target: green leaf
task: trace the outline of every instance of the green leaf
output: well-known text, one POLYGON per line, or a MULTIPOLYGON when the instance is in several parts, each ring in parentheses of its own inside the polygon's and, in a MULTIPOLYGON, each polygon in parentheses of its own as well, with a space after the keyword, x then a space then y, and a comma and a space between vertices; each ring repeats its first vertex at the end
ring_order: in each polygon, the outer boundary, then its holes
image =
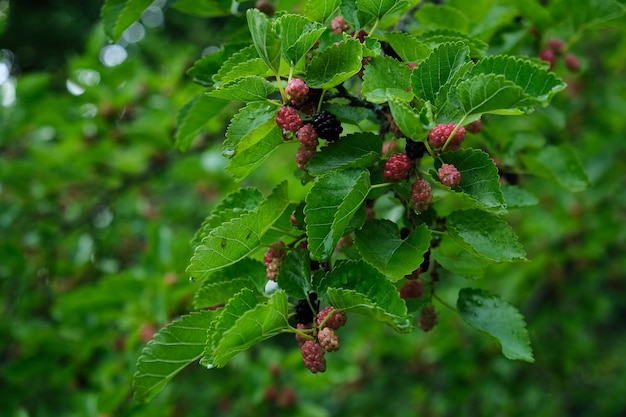
POLYGON ((501 75, 491 74, 482 74, 462 81, 452 88, 448 94, 448 100, 455 107, 459 109, 459 114, 462 118, 471 115, 480 115, 486 113, 502 113, 506 111, 509 114, 524 114, 524 108, 536 103, 535 101, 526 95, 521 87, 518 86, 501 75))
POLYGON ((467 33, 469 26, 469 20, 465 15, 456 8, 440 4, 433 4, 427 3, 422 5, 415 15, 418 20, 427 27, 445 28, 455 30, 463 33, 467 33))
POLYGON ((247 177, 251 172, 262 164, 280 145, 284 143, 281 130, 278 126, 274 126, 265 136, 259 138, 255 138, 255 142, 244 149, 238 149, 233 157, 229 162, 226 169, 233 177, 236 181, 240 181, 247 177))
POLYGON ((589 185, 589 180, 575 152, 570 146, 564 145, 558 146, 547 146, 541 149, 531 153, 521 154, 522 160, 528 171, 536 175, 553 181, 562 187, 572 192, 579 192, 585 190, 589 185))
POLYGON ((484 258, 497 262, 526 261, 525 252, 522 246, 518 241, 518 237, 507 223, 500 218, 487 212, 476 209, 469 209, 452 212, 447 218, 446 223, 449 236, 455 240, 461 246, 484 258))
POLYGON ((386 276, 390 280, 395 282, 410 274, 420 266, 424 260, 423 256, 430 246, 431 234, 425 225, 418 226, 406 239, 400 238, 400 232, 396 224, 388 220, 373 220, 367 222, 356 234, 354 242, 356 248, 364 260, 386 276))
POLYGON ((189 265, 187 271, 193 278, 204 279, 210 273, 221 268, 234 264, 248 255, 257 248, 262 237, 272 225, 283 213, 289 204, 287 193, 287 183, 283 181, 261 205, 254 210, 213 229, 203 240, 201 245, 197 247, 189 265))
MULTIPOLYGON (((461 181, 459 185, 453 189, 456 192, 461 192, 468 196, 472 202, 480 208, 484 208, 492 210, 496 212, 506 212, 506 206, 505 201, 500 186, 500 178, 495 163, 487 153, 481 150, 475 149, 464 149, 460 150, 441 153, 441 161, 445 163, 454 165, 461 174, 461 181)), ((435 167, 439 168, 442 162, 436 161, 435 167)))
POLYGON ((227 16, 231 15, 231 0, 176 0, 173 6, 175 9, 193 16, 204 17, 214 17, 227 16))
MULTIPOLYGON (((237 43, 225 43, 218 51, 207 54, 195 62, 193 66, 186 72, 193 80, 195 82, 205 86, 211 86, 215 83, 213 78, 228 59, 234 54, 243 49, 244 45, 237 43)), ((250 48, 254 48, 251 44, 250 48)))
MULTIPOLYGON (((207 92, 207 96, 230 101, 253 101, 266 100, 266 97, 278 89, 265 79, 257 76, 248 76, 223 86, 219 89, 211 90, 207 92)), ((221 103, 223 108, 224 103, 221 103)))
POLYGON ((263 201, 263 196, 260 191, 254 188, 241 188, 231 193, 222 199, 218 205, 214 208, 209 216, 205 219, 193 238, 191 243, 194 248, 200 244, 203 238, 209 234, 211 230, 219 226, 224 223, 234 219, 257 208, 263 201))
POLYGON ((264 291, 265 285, 267 281, 265 266, 260 262, 249 258, 245 258, 235 264, 217 271, 209 275, 208 279, 203 282, 201 287, 195 292, 193 304, 195 308, 203 308, 220 304, 225 304, 236 294, 245 288, 255 291, 261 295, 264 291))
POLYGON ((323 23, 331 16, 332 16, 339 7, 341 0, 308 0, 304 11, 304 15, 311 20, 323 23))
POLYGON ((392 98, 389 100, 389 104, 392 115, 396 123, 402 132, 409 138, 418 138, 426 132, 422 124, 422 120, 419 113, 412 107, 408 104, 392 98))
POLYGON ((477 38, 458 31, 447 29, 437 29, 433 30, 430 30, 421 34, 419 38, 420 41, 433 47, 444 44, 462 42, 470 48, 469 54, 473 57, 477 58, 486 55, 489 45, 477 38))
POLYGON ((342 260, 337 262, 333 270, 320 281, 317 292, 328 299, 329 303, 335 307, 346 311, 361 314, 371 319, 385 323, 401 333, 409 333, 412 329, 412 316, 408 315, 406 305, 400 297, 397 288, 374 268, 363 261, 348 261, 342 260))
POLYGON ((401 57, 404 62, 411 63, 419 63, 428 57, 432 53, 432 48, 428 45, 418 40, 416 36, 403 32, 390 32, 385 35, 385 39, 397 54, 401 57))
POLYGON ((310 87, 328 89, 340 84, 360 71, 362 66, 362 47, 360 42, 356 39, 347 36, 344 40, 325 49, 314 56, 309 65, 307 72, 306 81, 310 87))
POLYGON ((278 19, 275 24, 280 30, 279 33, 282 39, 281 48, 284 59, 292 66, 302 59, 305 55, 315 44, 322 34, 327 28, 302 16, 293 14, 285 14, 278 19))
POLYGON ((321 148, 306 166, 310 174, 315 175, 320 175, 326 172, 339 168, 363 168, 380 159, 382 145, 382 141, 379 136, 372 133, 355 133, 346 136, 337 141, 332 142, 321 148))
POLYGON ((463 248, 453 240, 444 238, 440 242, 438 246, 432 250, 431 255, 434 260, 444 268, 449 271, 460 276, 470 279, 475 279, 482 278, 491 262, 475 255, 468 250, 463 248))
POLYGON ((212 311, 201 311, 184 316, 160 330, 142 351, 137 363, 137 370, 133 377, 134 398, 139 401, 150 401, 165 385, 170 380, 185 367, 201 357, 206 343, 207 330, 218 313, 212 311))
POLYGON ((462 65, 469 60, 469 48, 461 42, 443 44, 433 50, 429 57, 420 63, 420 64, 413 72, 411 78, 412 91, 418 97, 426 101, 435 102, 442 86, 448 82, 462 65))
POLYGON ((517 186, 509 184, 502 184, 501 187, 506 204, 508 208, 523 207, 532 206, 538 204, 538 198, 526 190, 517 186))
POLYGON ((238 153, 242 152, 246 149, 251 147, 269 135, 277 126, 275 119, 278 107, 272 104, 265 102, 250 102, 237 113, 233 118, 227 130, 222 152, 227 158, 232 158, 238 153))
POLYGON ((370 62, 365 66, 362 89, 362 93, 369 102, 381 104, 391 99, 391 98, 408 102, 413 98, 413 94, 410 90, 411 85, 410 80, 412 71, 407 65, 402 63, 391 57, 382 56, 372 58, 370 62))
POLYGON ((218 345, 224 333, 233 327, 241 316, 250 311, 260 304, 260 300, 251 289, 241 289, 230 299, 223 309, 220 310, 220 315, 209 331, 204 357, 201 363, 206 366, 213 363, 214 357, 214 352, 218 345))
POLYGON ((379 20, 386 15, 401 9, 409 3, 404 0, 356 0, 356 5, 359 12, 368 18, 364 19, 361 19, 362 23, 366 24, 371 21, 379 20))
POLYGON ((249 8, 246 13, 249 29, 252 36, 253 43, 260 57, 265 63, 274 73, 278 73, 280 64, 281 54, 281 40, 273 31, 270 23, 266 15, 254 8, 249 8))
POLYGON ((290 251, 282 261, 280 267, 277 278, 277 282, 280 288, 286 292, 290 296, 300 299, 306 298, 312 289, 311 278, 311 272, 310 259, 308 251, 304 249, 295 249, 290 251))
POLYGON ((269 68, 259 56, 254 45, 250 45, 234 53, 227 58, 213 77, 214 82, 216 87, 229 83, 248 76, 258 76, 267 73, 269 68))
POLYGON ((571 23, 575 31, 580 32, 596 27, 601 27, 613 20, 624 16, 626 10, 626 6, 617 1, 607 0, 590 0, 578 2, 575 7, 571 7, 571 3, 563 0, 550 3, 550 12, 555 22, 566 17, 571 23))
POLYGON ((546 106, 554 95, 566 88, 566 84, 552 73, 547 71, 534 62, 527 60, 511 56, 491 56, 480 60, 476 64, 469 72, 468 76, 473 76, 481 74, 499 74, 504 76, 508 80, 521 87, 525 95, 529 96, 537 100, 538 104, 546 106))
POLYGON ((224 107, 224 103, 220 100, 209 97, 201 93, 195 97, 189 102, 181 108, 177 116, 176 124, 175 145, 179 150, 184 151, 188 148, 199 133, 206 127, 207 123, 221 111, 224 107))
POLYGON ((272 337, 280 333, 289 326, 288 319, 288 304, 286 292, 278 291, 272 295, 269 301, 259 305, 239 316, 239 317, 232 327, 223 333, 218 343, 214 352, 213 366, 220 367, 224 366, 227 362, 239 353, 262 341, 272 337))
POLYGON ((306 205, 304 210, 306 227, 308 236, 308 245, 312 259, 322 261, 327 260, 332 253, 339 239, 355 213, 364 201, 368 193, 370 185, 369 172, 364 169, 350 169, 332 170, 316 182, 305 198, 306 205))
POLYGON ((106 0, 101 10, 101 16, 106 34, 116 42, 128 28, 139 19, 145 10, 152 4, 153 0, 106 0))
POLYGON ((522 360, 533 363, 534 361, 529 337, 524 319, 517 309, 499 297, 484 290, 465 288, 460 291, 457 303, 457 308, 462 318, 472 327, 495 338, 500 343, 504 357, 514 360, 522 360))

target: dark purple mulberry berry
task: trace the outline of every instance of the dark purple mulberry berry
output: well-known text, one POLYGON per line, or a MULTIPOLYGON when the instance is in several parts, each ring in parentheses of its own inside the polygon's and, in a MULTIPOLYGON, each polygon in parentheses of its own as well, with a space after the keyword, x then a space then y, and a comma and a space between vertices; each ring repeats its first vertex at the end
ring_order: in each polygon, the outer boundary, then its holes
POLYGON ((315 315, 315 312, 311 310, 309 304, 306 299, 301 299, 296 303, 294 310, 294 317, 299 324, 308 324, 312 323, 315 315))
POLYGON ((312 122, 313 126, 319 137, 325 139, 329 141, 333 141, 338 139, 343 130, 341 123, 333 114, 328 111, 323 111, 314 115, 312 122))
POLYGON ((410 159, 415 160, 421 158, 425 154, 426 150, 426 145, 422 142, 414 141, 407 138, 405 148, 405 152, 410 159))
POLYGON ((400 297, 404 299, 411 298, 418 298, 423 295, 424 287, 422 281, 416 279, 412 279, 407 281, 400 290, 400 297))

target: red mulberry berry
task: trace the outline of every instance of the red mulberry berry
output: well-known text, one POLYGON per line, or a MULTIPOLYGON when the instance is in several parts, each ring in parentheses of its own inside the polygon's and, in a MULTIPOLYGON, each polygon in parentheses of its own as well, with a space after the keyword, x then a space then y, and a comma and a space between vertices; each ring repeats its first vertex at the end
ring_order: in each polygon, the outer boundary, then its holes
POLYGON ((410 159, 407 154, 403 153, 396 153, 389 158, 385 163, 383 170, 383 176, 389 181, 396 182, 401 181, 407 178, 411 169, 412 164, 410 159))
POLYGON ((324 356, 325 352, 321 345, 317 341, 307 340, 302 344, 301 349, 303 360, 304 365, 313 373, 321 372, 325 372, 326 368, 326 362, 324 356))
MULTIPOLYGON (((346 324, 347 318, 343 312, 339 310, 335 310, 331 316, 326 321, 324 327, 328 327, 336 330, 346 324)), ((335 309, 331 306, 327 306, 317 314, 317 321, 320 326, 329 313, 335 309)))
POLYGON ((297 165, 300 170, 305 170, 306 165, 312 158, 316 152, 316 148, 310 148, 305 145, 300 145, 296 154, 296 159, 297 165))
POLYGON ((435 307, 431 304, 423 308, 420 314, 418 321, 418 327, 425 332, 430 331, 438 322, 438 313, 435 307))
POLYGON ((331 28, 333 33, 336 34, 341 34, 341 33, 346 31, 349 29, 349 25, 344 18, 344 17, 340 15, 341 16, 336 16, 331 22, 331 28))
POLYGON ((304 102, 306 98, 309 91, 309 86, 301 79, 295 78, 290 80, 285 90, 285 92, 291 101, 294 105, 298 105, 304 102))
POLYGON ((551 71, 554 67, 556 58, 554 50, 550 48, 543 48, 539 53, 539 58, 544 61, 548 62, 550 64, 549 68, 551 71))
MULTIPOLYGON (((429 132, 428 139, 430 145, 434 148, 438 149, 444 146, 448 138, 454 130, 456 126, 453 122, 446 124, 439 124, 429 132)), ((460 126, 457 132, 448 145, 448 149, 455 150, 459 148, 465 137, 466 132, 464 127, 460 126)))
POLYGON ((577 72, 579 71, 581 66, 580 63, 579 59, 573 54, 569 53, 564 57, 564 61, 566 68, 572 72, 577 72))
POLYGON ((482 121, 479 119, 472 122, 466 126, 466 131, 475 134, 479 133, 482 131, 483 127, 482 121))
POLYGON ((404 299, 411 298, 418 298, 423 295, 424 289, 422 281, 416 279, 412 279, 407 281, 400 290, 400 297, 404 299))
POLYGON ((297 135, 299 142, 303 145, 311 149, 316 149, 319 143, 318 139, 318 135, 314 128, 312 124, 307 123, 298 130, 297 135))
POLYGON ((285 246, 284 242, 280 241, 272 244, 268 249, 264 255, 264 263, 266 267, 267 278, 271 280, 275 280, 281 263, 283 258, 285 254, 285 246))
POLYGON ((560 55, 562 54, 564 50, 566 45, 564 41, 561 39, 550 39, 548 42, 548 46, 555 54, 560 55))
POLYGON ((430 184, 424 179, 418 179, 412 184, 411 191, 411 203, 413 207, 416 212, 420 213, 426 210, 430 205, 432 201, 432 189, 430 184))
MULTIPOLYGON (((301 348, 306 341, 312 340, 301 335, 296 333, 295 338, 301 348)), ((297 329, 301 330, 312 329, 311 324, 306 324, 298 323, 297 325, 297 329)))
POLYGON ((298 110, 292 107, 285 106, 279 109, 276 117, 276 121, 279 127, 286 130, 290 131, 295 132, 302 126, 303 122, 298 112, 298 110))
POLYGON ((340 343, 339 337, 335 334, 334 330, 328 327, 326 327, 318 332, 318 340, 320 344, 327 352, 331 352, 339 350, 340 346, 339 341, 340 343))
POLYGON ((454 165, 450 164, 444 164, 438 169, 438 175, 440 180, 442 184, 451 188, 454 188, 460 184, 461 180, 461 174, 454 165))

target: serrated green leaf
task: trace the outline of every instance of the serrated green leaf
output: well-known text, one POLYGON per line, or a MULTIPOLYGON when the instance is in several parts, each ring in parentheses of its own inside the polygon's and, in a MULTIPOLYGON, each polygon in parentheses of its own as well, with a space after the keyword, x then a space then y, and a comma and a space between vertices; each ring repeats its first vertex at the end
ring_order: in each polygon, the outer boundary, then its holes
POLYGON ((226 84, 247 76, 257 76, 262 75, 268 72, 269 68, 261 58, 259 58, 258 53, 254 45, 247 46, 229 56, 223 63, 213 78, 215 86, 219 88, 221 85, 226 84))
POLYGON ((363 168, 380 159, 382 145, 382 141, 379 136, 372 133, 357 133, 348 135, 321 148, 306 166, 309 173, 313 175, 320 175, 326 172, 339 168, 363 168))
POLYGON ((207 54, 200 59, 194 62, 194 65, 186 72, 195 82, 207 86, 211 86, 215 83, 213 78, 228 59, 234 54, 243 49, 245 45, 237 43, 225 43, 218 51, 207 54))
POLYGON ((566 17, 571 23, 574 30, 580 32, 603 25, 613 20, 624 16, 626 12, 626 6, 617 1, 607 0, 596 0, 594 1, 582 1, 576 4, 577 7, 571 7, 571 3, 566 1, 556 1, 550 4, 550 12, 555 22, 566 17))
POLYGON ((363 261, 348 261, 342 260, 337 262, 334 268, 320 281, 317 291, 322 297, 327 298, 329 303, 335 307, 346 311, 361 314, 376 321, 380 321, 390 326, 399 332, 406 333, 412 331, 412 317, 407 314, 407 308, 394 285, 375 269, 363 261))
POLYGON ((454 7, 446 6, 448 5, 426 3, 422 5, 415 15, 420 22, 427 27, 433 27, 456 30, 463 33, 467 33, 469 26, 469 20, 463 13, 454 7))
POLYGON ((356 125, 360 125, 362 122, 367 121, 378 123, 379 120, 374 110, 368 108, 353 106, 347 106, 342 103, 332 103, 332 102, 323 108, 336 116, 340 121, 356 125))
POLYGON ((315 55, 309 65, 307 72, 306 81, 310 87, 328 89, 338 85, 357 73, 361 70, 362 62, 362 47, 360 42, 356 39, 348 37, 338 43, 332 45, 315 55))
POLYGON ((565 89, 566 84, 552 73, 547 71, 535 63, 531 61, 511 56, 492 56, 479 60, 469 72, 468 76, 472 76, 480 74, 499 74, 504 76, 508 80, 521 87, 525 94, 536 99, 538 103, 544 106, 548 104, 552 97, 557 93, 565 89))
POLYGON ((553 181, 562 187, 572 192, 579 192, 585 190, 589 185, 589 180, 574 150, 570 146, 563 145, 559 146, 547 146, 539 150, 521 155, 522 160, 528 171, 536 175, 553 181))
POLYGON ((463 277, 470 279, 475 279, 482 278, 491 262, 477 256, 462 247, 451 239, 444 239, 440 241, 438 246, 432 250, 431 257, 446 270, 463 277))
POLYGON ((235 264, 214 272, 203 282, 201 287, 195 292, 193 304, 195 308, 203 308, 226 303, 237 293, 246 288, 255 291, 260 294, 264 293, 264 288, 267 281, 265 266, 260 262, 249 258, 245 258, 235 264))
POLYGON ((495 338, 500 343, 504 356, 513 360, 522 360, 533 363, 534 361, 529 337, 524 319, 517 309, 499 297, 484 290, 465 288, 460 291, 457 303, 457 308, 461 316, 470 326, 495 338))
POLYGON ((379 56, 371 59, 369 63, 365 66, 362 89, 362 93, 369 102, 380 104, 392 99, 408 102, 413 98, 413 94, 410 90, 411 84, 410 80, 412 71, 404 64, 391 57, 383 56, 379 56))
MULTIPOLYGON (((454 165, 461 174, 461 181, 459 185, 453 189, 456 192, 461 192, 469 196, 473 203, 477 204, 481 208, 492 210, 496 212, 506 212, 506 206, 500 185, 500 179, 497 169, 493 160, 486 152, 476 149, 462 149, 455 151, 445 152, 441 154, 441 161, 448 164, 454 165)), ((442 163, 436 160, 435 168, 439 168, 442 163)))
POLYGON ((152 4, 153 0, 106 0, 101 10, 101 17, 106 34, 116 42, 128 28, 139 19, 145 10, 152 4))
POLYGON ((254 170, 258 167, 284 142, 281 129, 277 126, 274 126, 264 137, 255 137, 255 142, 243 149, 237 148, 235 155, 230 159, 226 169, 233 177, 236 181, 240 181, 244 179, 254 170))
POLYGON ((259 299, 251 289, 244 288, 237 292, 228 302, 223 309, 220 310, 220 314, 209 334, 204 357, 203 364, 207 363, 208 358, 214 358, 214 352, 218 345, 224 333, 231 329, 244 314, 252 310, 261 303, 259 299))
POLYGON ((210 231, 224 223, 234 219, 257 208, 262 203, 264 198, 260 191, 254 188, 241 188, 231 193, 222 199, 218 205, 214 208, 209 216, 205 219, 193 238, 191 243, 194 248, 199 245, 204 237, 208 235, 210 231))
POLYGON ((275 24, 279 29, 279 33, 282 39, 281 47, 283 58, 292 66, 302 59, 307 52, 313 47, 326 28, 320 24, 312 21, 301 15, 289 14, 285 14, 278 19, 275 24))
POLYGON ((257 76, 248 76, 223 86, 219 89, 211 90, 206 93, 207 96, 230 101, 262 101, 266 100, 267 96, 276 91, 276 87, 265 79, 257 76))
POLYGON ((307 250, 303 249, 295 249, 290 251, 282 261, 280 267, 277 278, 277 282, 280 288, 286 292, 290 296, 300 299, 306 298, 312 289, 310 258, 307 250))
POLYGON ((359 12, 368 18, 364 19, 360 19, 362 24, 367 24, 367 23, 375 20, 379 20, 386 15, 401 9, 409 3, 404 0, 356 0, 356 5, 359 12))
POLYGON ((401 57, 404 62, 411 63, 419 63, 428 57, 432 51, 432 48, 428 45, 418 40, 416 36, 403 32, 390 32, 385 34, 385 39, 397 54, 401 57))
POLYGON ((425 225, 418 226, 407 238, 402 239, 397 224, 388 220, 373 220, 367 222, 356 234, 354 242, 356 248, 364 260, 386 276, 390 281, 395 282, 410 274, 420 266, 424 260, 423 256, 430 246, 431 234, 425 225))
POLYGON ((205 96, 203 93, 195 97, 189 102, 181 108, 177 115, 175 138, 175 145, 179 150, 183 151, 187 150, 198 134, 206 127, 207 123, 221 111, 224 107, 224 103, 217 99, 205 96))
POLYGON ((304 11, 304 15, 311 20, 323 23, 331 16, 332 16, 339 7, 341 0, 308 0, 304 11))
POLYGON ((477 58, 486 55, 489 45, 477 38, 454 30, 446 29, 435 29, 423 33, 419 36, 419 40, 433 47, 447 43, 452 43, 461 42, 468 46, 470 50, 469 52, 472 57, 477 58))
POLYGON ((231 158, 256 144, 270 134, 277 126, 275 119, 278 107, 272 104, 265 102, 250 102, 237 113, 233 118, 227 130, 222 152, 224 156, 231 158))
POLYGON ((468 209, 453 212, 447 217, 446 224, 449 236, 463 247, 471 251, 478 256, 497 262, 503 262, 526 261, 525 252, 512 228, 502 219, 490 213, 476 209, 468 209))
POLYGON ((169 381, 187 365, 199 359, 202 355, 206 341, 208 328, 217 315, 215 311, 200 311, 180 318, 159 331, 143 350, 137 362, 137 370, 133 377, 134 398, 139 401, 148 401, 156 395, 165 385, 169 381))
POLYGON ((187 271, 193 278, 204 279, 210 273, 221 268, 234 264, 248 255, 257 248, 262 237, 272 225, 283 213, 289 205, 287 194, 287 183, 283 181, 261 205, 254 210, 213 229, 203 240, 201 245, 197 247, 189 265, 187 271))
POLYGON ((506 204, 508 208, 523 207, 532 206, 538 204, 539 201, 537 197, 526 190, 514 185, 508 184, 501 184, 501 187, 506 204))
POLYGON ((435 102, 442 86, 448 82, 462 65, 469 60, 469 50, 467 46, 460 42, 443 44, 434 49, 430 55, 412 72, 411 80, 412 90, 415 95, 425 101, 435 102))
POLYGON ((214 17, 227 16, 231 15, 231 0, 176 0, 173 5, 174 8, 180 11, 194 16, 203 17, 214 17))
POLYGON ((262 341, 272 337, 280 333, 289 326, 288 319, 288 304, 286 292, 278 291, 272 295, 269 301, 259 305, 239 316, 239 317, 232 327, 223 333, 213 353, 214 354, 213 365, 217 367, 222 367, 231 359, 239 353, 262 341))
POLYGON ((269 21, 267 16, 255 8, 249 8, 246 13, 249 29, 252 37, 253 43, 260 57, 271 70, 275 73, 279 72, 281 53, 281 39, 272 30, 272 26, 269 21))
POLYGON ((422 120, 419 113, 412 107, 408 104, 392 98, 389 100, 389 104, 392 115, 397 125, 404 134, 409 138, 418 138, 426 132, 422 124, 422 120))
POLYGON ((486 113, 502 113, 506 111, 510 114, 524 114, 526 107, 536 104, 536 101, 525 94, 522 88, 511 81, 507 80, 504 76, 495 74, 482 74, 470 78, 460 82, 449 91, 448 96, 448 101, 455 107, 459 109, 459 116, 466 117, 472 115, 480 115, 486 113))
POLYGON ((306 205, 304 210, 308 241, 308 246, 312 259, 323 261, 330 257, 339 239, 355 213, 364 201, 368 193, 370 185, 369 172, 364 169, 355 169, 351 168, 334 170, 319 179, 314 185, 305 198, 306 205))

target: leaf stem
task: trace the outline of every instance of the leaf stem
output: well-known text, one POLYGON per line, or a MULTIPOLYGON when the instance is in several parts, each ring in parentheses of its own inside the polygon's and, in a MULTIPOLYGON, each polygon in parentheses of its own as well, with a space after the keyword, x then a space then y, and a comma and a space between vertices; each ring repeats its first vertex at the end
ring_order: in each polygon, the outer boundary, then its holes
POLYGON ((448 145, 456 134, 466 119, 468 115, 464 115, 461 120, 457 123, 454 129, 449 136, 446 141, 442 148, 441 147, 442 152, 445 151, 448 145))
POLYGON ((444 306, 453 311, 457 312, 457 309, 446 302, 442 299, 437 294, 433 292, 432 295, 432 297, 442 304, 444 306))
POLYGON ((284 89, 282 85, 282 80, 279 74, 277 73, 275 73, 275 77, 277 81, 277 84, 283 101, 283 105, 287 103, 287 97, 284 89))
POLYGON ((317 107, 317 113, 319 113, 320 112, 324 97, 325 94, 327 90, 325 89, 323 89, 321 94, 320 97, 317 107))
POLYGON ((381 188, 393 185, 393 183, 389 182, 386 183, 376 184, 370 186, 370 190, 376 189, 377 188, 381 188))

